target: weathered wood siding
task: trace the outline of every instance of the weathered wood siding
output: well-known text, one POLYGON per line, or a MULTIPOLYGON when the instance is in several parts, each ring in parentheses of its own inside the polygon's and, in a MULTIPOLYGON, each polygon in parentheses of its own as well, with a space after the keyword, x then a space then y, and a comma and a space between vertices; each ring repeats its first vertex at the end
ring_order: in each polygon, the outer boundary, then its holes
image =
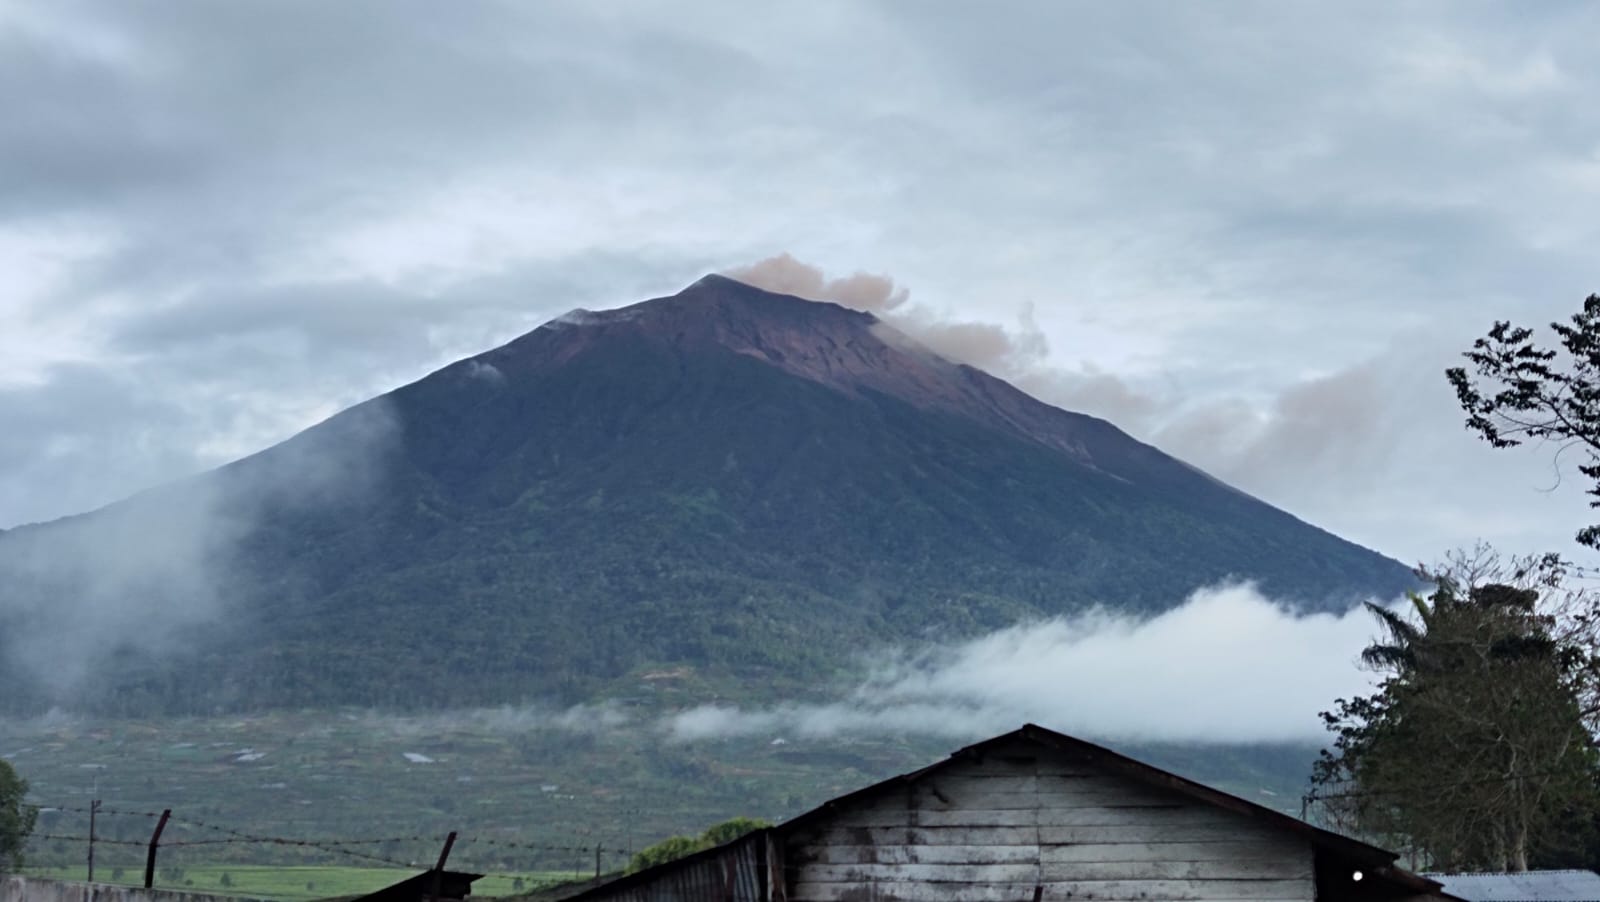
POLYGON ((978 761, 949 765, 934 774, 855 803, 846 802, 814 826, 791 836, 785 846, 783 866, 789 902, 842 902, 846 900, 921 900, 925 902, 1068 900, 1074 902, 1208 900, 1307 902, 1315 897, 1313 853, 1308 842, 1267 829, 1247 817, 1089 767, 1059 760, 1030 745, 978 761))

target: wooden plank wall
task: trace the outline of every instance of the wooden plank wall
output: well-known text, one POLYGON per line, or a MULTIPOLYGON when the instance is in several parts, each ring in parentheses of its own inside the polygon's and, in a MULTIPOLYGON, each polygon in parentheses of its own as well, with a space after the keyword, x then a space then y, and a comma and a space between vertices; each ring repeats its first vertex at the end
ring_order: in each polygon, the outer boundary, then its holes
POLYGON ((976 762, 953 763, 918 781, 840 808, 835 815, 790 838, 783 853, 789 902, 844 902, 848 900, 921 900, 925 902, 1064 900, 1087 902, 1206 900, 1249 902, 1309 902, 1315 897, 1312 849, 1307 841, 1265 828, 1247 817, 1082 765, 1061 761, 1032 745, 976 762))

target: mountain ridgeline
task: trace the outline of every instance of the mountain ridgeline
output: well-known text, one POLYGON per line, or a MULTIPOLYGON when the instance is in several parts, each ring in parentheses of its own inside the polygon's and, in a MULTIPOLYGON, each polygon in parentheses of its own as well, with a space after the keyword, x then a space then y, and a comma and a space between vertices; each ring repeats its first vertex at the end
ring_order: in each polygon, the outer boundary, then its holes
POLYGON ((858 654, 888 645, 965 636, 1094 605, 1148 613, 1176 606, 1195 588, 1230 578, 1255 579, 1268 594, 1317 610, 1342 609, 1366 594, 1389 596, 1413 584, 1405 566, 1297 520, 1094 418, 1053 408, 976 369, 946 361, 863 312, 772 293, 713 275, 672 296, 600 313, 575 311, 511 342, 358 406, 258 455, 86 515, 0 534, 1 613, 9 622, 0 645, 1 708, 15 713, 59 704, 109 713, 196 713, 342 705, 414 708, 621 696, 676 682, 726 696, 790 696, 848 673, 858 654))

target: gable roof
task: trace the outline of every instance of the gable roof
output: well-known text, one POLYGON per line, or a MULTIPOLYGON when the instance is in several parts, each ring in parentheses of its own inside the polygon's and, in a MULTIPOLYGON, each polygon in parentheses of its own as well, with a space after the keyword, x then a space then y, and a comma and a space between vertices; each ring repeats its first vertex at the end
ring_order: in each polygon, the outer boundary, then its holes
MULTIPOLYGON (((1094 744, 1030 723, 1016 730, 961 748, 940 762, 849 792, 760 833, 782 838, 824 820, 851 805, 932 777, 955 765, 982 758, 1018 742, 1026 742, 1146 785, 1167 790, 1251 819, 1268 828, 1306 839, 1316 852, 1410 893, 1438 896, 1454 902, 1468 902, 1444 890, 1438 881, 1397 867, 1398 854, 1312 824, 1270 808, 1183 777, 1094 744)), ((624 888, 645 883, 667 873, 697 865, 759 835, 751 835, 604 883, 567 899, 576 900, 605 896, 624 888)), ((1543 902, 1539 900, 1504 900, 1508 902, 1543 902)), ((1600 902, 1598 897, 1580 902, 1600 902)))
POLYGON ((1338 856, 1367 871, 1421 893, 1440 893, 1440 883, 1395 866, 1399 854, 1311 824, 1276 810, 1183 777, 1101 746, 1030 723, 1018 729, 959 749, 945 759, 918 770, 896 776, 829 801, 774 828, 785 833, 831 815, 837 809, 879 793, 928 778, 959 762, 982 758, 993 751, 1019 741, 1035 744, 1146 785, 1179 793, 1192 799, 1248 817, 1269 828, 1289 833, 1307 840, 1313 847, 1338 856))
POLYGON ((1600 874, 1585 870, 1548 870, 1513 873, 1433 873, 1426 876, 1441 883, 1449 893, 1474 902, 1600 902, 1600 874))

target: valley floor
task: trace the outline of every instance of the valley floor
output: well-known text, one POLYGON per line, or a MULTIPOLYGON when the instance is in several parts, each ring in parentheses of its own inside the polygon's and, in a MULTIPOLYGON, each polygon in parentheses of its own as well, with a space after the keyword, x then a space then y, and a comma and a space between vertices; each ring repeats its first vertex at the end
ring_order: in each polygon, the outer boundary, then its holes
MULTIPOLYGON (((291 899, 353 894, 432 865, 448 832, 459 832, 449 867, 493 875, 479 890, 488 896, 518 891, 553 877, 621 868, 631 853, 669 834, 693 832, 735 815, 779 821, 868 783, 936 761, 962 743, 923 737, 829 738, 766 736, 695 742, 671 742, 657 727, 654 713, 598 708, 558 712, 508 708, 403 717, 342 710, 196 719, 107 721, 56 715, 28 720, 0 720, 0 752, 31 785, 30 800, 43 808, 27 857, 34 868, 82 868, 87 850, 89 800, 98 797, 96 868, 99 877, 128 883, 141 878, 146 844, 159 811, 172 809, 158 859, 158 885, 291 899)), ((1295 814, 1314 749, 1308 746, 1133 746, 1115 742, 1117 749, 1295 814)))

